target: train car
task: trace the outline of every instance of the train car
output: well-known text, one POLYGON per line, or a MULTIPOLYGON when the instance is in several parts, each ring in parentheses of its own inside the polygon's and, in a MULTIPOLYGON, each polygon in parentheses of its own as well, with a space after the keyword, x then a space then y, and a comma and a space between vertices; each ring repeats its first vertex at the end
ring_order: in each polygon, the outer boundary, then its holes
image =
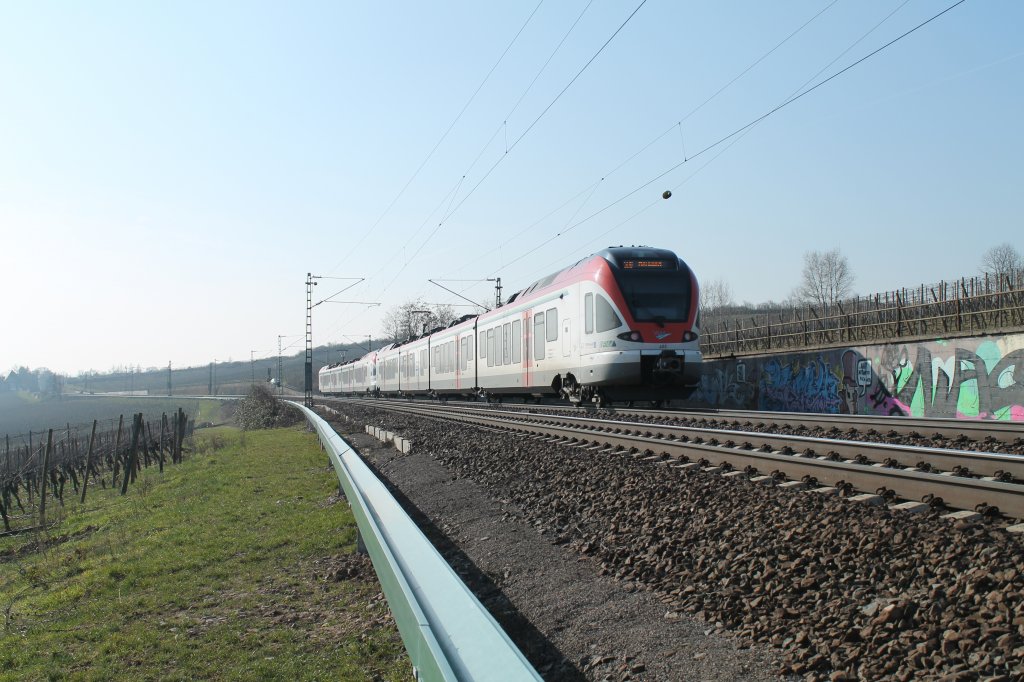
POLYGON ((688 397, 697 384, 702 359, 698 344, 698 284, 690 268, 671 251, 646 247, 611 247, 541 279, 513 295, 503 306, 476 316, 469 316, 407 343, 387 347, 344 365, 324 368, 319 375, 322 393, 353 394, 379 391, 387 394, 480 395, 492 398, 514 395, 541 397, 558 395, 574 403, 600 403, 608 401, 663 400, 688 397))

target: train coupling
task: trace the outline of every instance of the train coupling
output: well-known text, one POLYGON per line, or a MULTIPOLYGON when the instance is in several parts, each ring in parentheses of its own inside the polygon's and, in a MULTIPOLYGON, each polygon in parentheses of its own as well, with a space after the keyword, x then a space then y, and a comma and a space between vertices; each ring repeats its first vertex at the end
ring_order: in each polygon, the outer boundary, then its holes
POLYGON ((695 384, 699 378, 699 362, 687 362, 685 355, 678 354, 673 350, 664 350, 657 356, 644 358, 644 371, 653 385, 672 386, 695 384))

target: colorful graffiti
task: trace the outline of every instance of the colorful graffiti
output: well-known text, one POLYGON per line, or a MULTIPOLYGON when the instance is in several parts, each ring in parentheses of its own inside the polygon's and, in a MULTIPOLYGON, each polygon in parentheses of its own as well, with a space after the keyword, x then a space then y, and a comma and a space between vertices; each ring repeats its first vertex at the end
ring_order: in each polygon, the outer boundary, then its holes
POLYGON ((833 372, 829 364, 820 357, 802 363, 798 362, 785 363, 773 358, 764 363, 761 378, 759 382, 759 394, 758 409, 774 411, 814 412, 837 413, 840 402, 840 379, 833 372))
POLYGON ((924 344, 890 350, 880 359, 878 375, 885 390, 875 392, 876 396, 890 398, 899 405, 904 414, 932 417, 1024 420, 1024 348, 1004 353, 994 341, 983 341, 973 350, 957 347, 938 353, 924 344), (909 360, 911 350, 916 350, 914 361, 909 360))
POLYGON ((896 415, 1024 421, 1024 333, 989 339, 963 339, 957 342, 941 341, 828 350, 706 362, 700 386, 694 397, 699 403, 715 407, 785 411, 896 415))
POLYGON ((714 406, 744 409, 750 405, 755 393, 755 386, 746 381, 745 364, 739 363, 728 366, 713 368, 703 373, 700 379, 700 387, 697 392, 698 399, 714 406))

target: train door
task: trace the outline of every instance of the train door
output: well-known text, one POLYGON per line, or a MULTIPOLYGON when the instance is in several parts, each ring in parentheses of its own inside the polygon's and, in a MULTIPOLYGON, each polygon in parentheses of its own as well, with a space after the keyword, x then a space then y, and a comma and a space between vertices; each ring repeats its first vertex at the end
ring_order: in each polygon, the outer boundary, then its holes
POLYGON ((459 390, 462 386, 462 366, 461 361, 465 354, 462 346, 465 337, 461 335, 456 335, 454 343, 454 361, 455 383, 455 388, 459 390))
POLYGON ((570 357, 572 348, 571 331, 571 320, 567 315, 562 322, 562 351, 563 357, 570 357))
POLYGON ((528 310, 522 313, 522 374, 523 386, 527 387, 532 385, 533 375, 533 371, 531 359, 533 351, 532 348, 532 313, 528 310))

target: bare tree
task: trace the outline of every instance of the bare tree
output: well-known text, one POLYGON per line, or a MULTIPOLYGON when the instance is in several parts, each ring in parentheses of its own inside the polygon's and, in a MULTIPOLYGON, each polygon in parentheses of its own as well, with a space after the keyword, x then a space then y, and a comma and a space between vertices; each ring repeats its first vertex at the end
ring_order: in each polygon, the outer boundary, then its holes
POLYGON ((824 310, 851 294, 854 280, 847 258, 837 248, 824 252, 812 251, 804 254, 804 264, 801 283, 794 292, 793 297, 800 302, 819 306, 824 310))
POLYGON ((723 279, 716 279, 701 284, 699 296, 699 306, 703 315, 711 314, 719 311, 725 307, 734 305, 733 297, 731 287, 728 282, 723 279))
POLYGON ((384 315, 381 325, 383 338, 393 342, 403 341, 420 335, 426 331, 439 327, 445 327, 452 323, 457 317, 453 307, 449 305, 431 305, 418 298, 393 307, 384 315))
POLYGON ((717 279, 701 283, 698 302, 701 328, 708 329, 720 322, 726 308, 734 305, 731 288, 728 282, 723 279, 717 279))
POLYGON ((983 255, 980 269, 983 274, 987 274, 995 278, 999 283, 1008 277, 1012 280, 1016 279, 1024 268, 1024 259, 1014 246, 1008 243, 1004 243, 988 249, 983 255))

